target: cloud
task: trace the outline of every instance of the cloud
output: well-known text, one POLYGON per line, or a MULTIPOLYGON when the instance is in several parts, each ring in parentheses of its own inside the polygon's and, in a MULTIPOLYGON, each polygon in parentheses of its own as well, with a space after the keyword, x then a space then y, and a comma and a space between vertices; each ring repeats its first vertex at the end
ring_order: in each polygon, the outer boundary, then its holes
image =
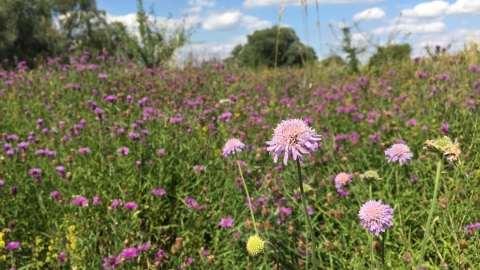
POLYGON ((211 7, 215 6, 216 3, 214 1, 204 0, 189 0, 188 2, 188 6, 190 6, 190 8, 184 10, 185 13, 197 13, 201 12, 203 7, 211 7))
POLYGON ((470 42, 474 42, 478 43, 480 35, 480 30, 475 30, 459 29, 457 30, 448 31, 443 35, 431 34, 427 34, 419 36, 417 42, 413 44, 413 50, 412 55, 417 56, 427 56, 425 48, 427 45, 431 48, 438 45, 442 47, 451 46, 448 52, 457 52, 463 49, 464 44, 470 44, 470 42))
POLYGON ((225 13, 217 14, 212 14, 204 21, 203 25, 203 29, 208 30, 231 30, 241 26, 245 27, 251 31, 259 29, 266 28, 271 26, 270 22, 265 20, 261 20, 255 17, 243 14, 239 11, 230 11, 225 13))
MULTIPOLYGON (((243 6, 247 8, 252 8, 270 6, 274 6, 279 7, 281 4, 282 0, 246 0, 243 2, 243 6)), ((319 5, 324 4, 332 4, 361 3, 368 3, 379 2, 383 0, 316 0, 318 1, 312 0, 306 0, 306 3, 310 5, 313 4, 314 6, 317 2, 319 5)), ((293 5, 297 5, 295 6, 301 5, 301 1, 299 0, 284 0, 284 5, 286 6, 293 5)))
POLYGON ((361 21, 376 20, 384 18, 386 15, 386 13, 381 9, 377 7, 373 7, 375 8, 368 9, 361 12, 357 13, 353 16, 353 20, 356 21, 361 21))
POLYGON ((442 16, 449 5, 449 3, 444 1, 434 1, 430 2, 422 3, 417 5, 412 9, 405 9, 401 11, 403 17, 410 18, 436 18, 442 16))
POLYGON ((480 13, 480 1, 476 0, 457 0, 456 2, 448 7, 445 12, 448 15, 475 14, 480 13))
MULTIPOLYGON (((183 19, 171 19, 164 17, 152 17, 150 14, 148 20, 151 21, 156 20, 158 25, 164 26, 168 29, 173 29, 179 27, 183 25, 188 29, 192 28, 203 21, 203 18, 196 14, 188 16, 183 19)), ((117 16, 107 13, 106 18, 107 22, 110 23, 116 21, 123 23, 131 33, 139 32, 138 31, 137 13, 132 13, 124 15, 117 16)))
POLYGON ((371 32, 378 35, 383 34, 389 34, 393 32, 398 31, 405 32, 413 34, 430 33, 436 33, 443 32, 447 30, 446 25, 442 22, 431 22, 433 23, 411 24, 402 24, 392 25, 385 27, 380 27, 373 30, 371 32))

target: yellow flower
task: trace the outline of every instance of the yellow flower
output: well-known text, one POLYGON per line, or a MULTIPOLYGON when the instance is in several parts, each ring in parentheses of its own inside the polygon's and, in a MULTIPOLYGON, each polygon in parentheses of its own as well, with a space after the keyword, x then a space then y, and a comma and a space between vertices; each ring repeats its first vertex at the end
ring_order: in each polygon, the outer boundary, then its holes
POLYGON ((255 255, 259 254, 263 252, 265 248, 265 243, 258 235, 254 235, 250 237, 247 242, 247 250, 251 255, 255 255))

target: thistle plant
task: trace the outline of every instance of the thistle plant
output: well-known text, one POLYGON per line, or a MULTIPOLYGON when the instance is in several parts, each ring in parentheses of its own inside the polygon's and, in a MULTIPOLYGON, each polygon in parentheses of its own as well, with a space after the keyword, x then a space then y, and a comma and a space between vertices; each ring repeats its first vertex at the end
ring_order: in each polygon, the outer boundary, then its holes
MULTIPOLYGON (((318 141, 321 141, 321 137, 303 121, 299 119, 290 119, 282 121, 275 129, 272 140, 266 142, 269 146, 267 150, 274 153, 274 162, 278 162, 278 158, 282 153, 285 166, 289 158, 291 158, 297 162, 298 180, 304 216, 311 241, 312 253, 313 269, 317 269, 317 265, 315 263, 315 238, 312 224, 308 212, 304 189, 301 171, 301 164, 303 161, 303 154, 311 155, 314 151, 318 149, 318 141)), ((306 269, 308 269, 308 239, 306 244, 307 248, 306 252, 307 256, 306 265, 306 269)))

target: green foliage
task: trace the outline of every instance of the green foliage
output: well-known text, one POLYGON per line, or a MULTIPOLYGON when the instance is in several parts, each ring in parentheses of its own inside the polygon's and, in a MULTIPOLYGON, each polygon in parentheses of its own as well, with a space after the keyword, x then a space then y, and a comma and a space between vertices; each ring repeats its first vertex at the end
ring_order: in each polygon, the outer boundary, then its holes
POLYGON ((408 44, 395 44, 382 47, 377 47, 377 52, 370 57, 368 65, 371 69, 373 67, 380 68, 384 66, 391 66, 399 62, 405 61, 410 59, 410 55, 412 50, 411 46, 408 44))
POLYGON ((186 29, 185 25, 176 27, 173 31, 168 28, 168 21, 163 25, 159 25, 154 16, 153 7, 148 15, 144 10, 142 0, 137 0, 137 5, 138 9, 137 13, 138 31, 138 35, 135 33, 129 33, 123 30, 122 39, 125 44, 126 49, 130 52, 144 65, 148 67, 153 67, 164 63, 170 59, 176 50, 187 42, 191 34, 190 30, 186 29))
POLYGON ((316 61, 316 55, 313 48, 306 46, 298 41, 299 39, 293 29, 286 27, 281 27, 279 30, 277 26, 272 26, 274 27, 256 31, 250 35, 247 36, 247 43, 243 46, 239 45, 232 50, 232 57, 238 60, 241 65, 251 67, 271 67, 275 66, 275 57, 277 42, 277 32, 278 34, 278 43, 277 66, 298 65, 304 65, 307 61, 316 61))
POLYGON ((361 51, 362 50, 358 48, 354 46, 353 46, 352 42, 351 27, 345 27, 341 28, 343 36, 342 49, 347 55, 348 62, 347 63, 351 73, 359 74, 359 67, 360 61, 359 61, 357 56, 361 51))
POLYGON ((332 55, 324 59, 320 62, 323 66, 329 66, 333 65, 340 66, 345 66, 346 64, 345 60, 341 57, 335 54, 332 55))

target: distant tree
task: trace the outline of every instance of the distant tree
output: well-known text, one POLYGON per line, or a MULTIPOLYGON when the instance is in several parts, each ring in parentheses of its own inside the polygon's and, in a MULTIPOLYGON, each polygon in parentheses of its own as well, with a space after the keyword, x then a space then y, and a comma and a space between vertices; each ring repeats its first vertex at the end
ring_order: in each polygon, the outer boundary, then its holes
POLYGON ((398 62, 410 59, 410 55, 412 50, 411 46, 407 43, 403 44, 394 44, 382 47, 377 47, 377 52, 371 56, 368 63, 369 67, 381 67, 384 65, 389 65, 398 62))
POLYGON ((173 30, 169 29, 167 23, 160 25, 155 18, 152 7, 149 14, 146 13, 144 9, 142 0, 137 0, 137 10, 138 33, 130 33, 126 31, 123 31, 122 36, 122 40, 127 50, 136 56, 137 60, 149 68, 164 63, 170 59, 178 48, 182 47, 189 39, 191 35, 191 31, 184 26, 186 25, 176 26, 173 30))
POLYGON ((320 62, 323 66, 330 66, 332 65, 345 66, 346 64, 345 60, 341 57, 335 54, 332 55, 324 59, 320 62))
POLYGON ((234 48, 231 53, 232 57, 236 59, 238 63, 244 66, 256 67, 260 67, 264 66, 271 67, 275 66, 275 57, 277 41, 277 32, 278 34, 278 43, 277 66, 292 65, 302 65, 307 62, 316 60, 316 56, 314 50, 310 47, 306 46, 298 41, 299 40, 293 29, 285 27, 280 28, 279 34, 277 25, 273 27, 261 30, 258 30, 247 36, 247 43, 243 46, 239 45, 234 48))
POLYGON ((364 50, 354 46, 352 43, 351 27, 345 26, 345 27, 341 28, 343 36, 342 49, 347 55, 348 62, 347 63, 352 73, 359 73, 359 66, 360 62, 358 59, 358 54, 364 50))

